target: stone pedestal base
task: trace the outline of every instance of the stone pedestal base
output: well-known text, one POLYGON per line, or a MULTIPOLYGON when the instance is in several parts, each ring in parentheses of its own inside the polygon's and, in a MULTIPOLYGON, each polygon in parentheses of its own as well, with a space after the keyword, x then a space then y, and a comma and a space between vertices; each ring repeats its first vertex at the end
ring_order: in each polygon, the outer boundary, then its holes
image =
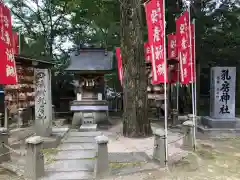
POLYGON ((81 101, 73 101, 70 107, 70 110, 74 112, 72 123, 72 127, 75 128, 75 127, 79 128, 80 125, 85 124, 96 124, 100 122, 107 121, 108 121, 108 106, 107 101, 101 100, 103 101, 97 100, 83 100, 81 101))
POLYGON ((208 116, 204 116, 206 117, 202 117, 202 125, 205 126, 209 127, 210 128, 223 128, 232 129, 236 128, 236 121, 237 123, 236 119, 238 118, 230 119, 214 119, 208 116))

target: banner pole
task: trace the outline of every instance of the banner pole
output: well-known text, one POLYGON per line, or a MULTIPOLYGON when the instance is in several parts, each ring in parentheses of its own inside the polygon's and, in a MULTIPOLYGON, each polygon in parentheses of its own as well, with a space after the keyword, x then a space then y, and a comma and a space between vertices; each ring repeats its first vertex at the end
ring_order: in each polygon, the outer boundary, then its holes
POLYGON ((165 108, 164 119, 165 124, 164 122, 165 128, 164 126, 165 132, 165 164, 167 167, 168 163, 168 121, 167 123, 168 117, 168 106, 167 102, 168 104, 167 97, 167 67, 166 50, 166 36, 165 38, 166 33, 165 30, 166 30, 165 13, 165 0, 163 0, 163 14, 164 18, 163 16, 164 24, 164 35, 163 33, 164 41, 164 98, 165 102, 164 104, 165 108))
POLYGON ((190 39, 189 37, 190 41, 190 54, 191 70, 191 89, 192 93, 191 91, 192 97, 192 106, 193 122, 194 127, 193 129, 193 133, 194 151, 196 148, 196 125, 195 108, 194 87, 193 70, 193 64, 192 47, 192 37, 191 33, 192 35, 191 26, 191 19, 190 8, 190 4, 188 8, 189 16, 189 31, 190 39))
MULTIPOLYGON (((7 101, 4 100, 4 128, 8 129, 8 114, 7 101)), ((5 94, 6 96, 6 92, 5 90, 5 94)))
POLYGON ((180 66, 178 62, 177 69, 177 94, 176 92, 177 96, 176 99, 177 103, 176 101, 177 105, 176 108, 179 115, 179 92, 180 78, 180 66))
POLYGON ((196 62, 196 52, 195 47, 196 43, 196 39, 195 36, 196 38, 195 29, 196 31, 195 24, 195 19, 193 19, 194 34, 193 36, 194 40, 193 49, 194 47, 194 58, 193 56, 194 60, 193 58, 194 62, 194 69, 195 79, 194 84, 195 82, 194 90, 195 100, 194 98, 195 102, 195 113, 196 117, 198 115, 197 112, 197 89, 196 91, 197 83, 197 78, 196 75, 197 77, 196 69, 197 69, 196 65, 197 67, 196 62))
POLYGON ((19 40, 18 45, 19 56, 21 53, 21 30, 19 28, 18 42, 19 40))

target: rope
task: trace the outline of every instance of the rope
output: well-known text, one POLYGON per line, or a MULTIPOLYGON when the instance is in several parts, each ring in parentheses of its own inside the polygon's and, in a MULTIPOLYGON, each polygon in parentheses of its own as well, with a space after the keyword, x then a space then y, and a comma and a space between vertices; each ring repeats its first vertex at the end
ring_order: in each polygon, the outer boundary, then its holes
POLYGON ((188 133, 186 134, 185 135, 181 137, 176 140, 170 142, 167 144, 172 144, 186 137, 188 133))
MULTIPOLYGON (((9 146, 3 143, 3 146, 10 150, 8 153, 11 153, 12 152, 16 154, 21 156, 25 156, 27 154, 19 152, 15 150, 9 146)), ((2 156, 3 156, 3 155, 2 154, 2 156)))
POLYGON ((10 154, 12 152, 8 152, 6 153, 0 154, 0 157, 3 156, 10 154))

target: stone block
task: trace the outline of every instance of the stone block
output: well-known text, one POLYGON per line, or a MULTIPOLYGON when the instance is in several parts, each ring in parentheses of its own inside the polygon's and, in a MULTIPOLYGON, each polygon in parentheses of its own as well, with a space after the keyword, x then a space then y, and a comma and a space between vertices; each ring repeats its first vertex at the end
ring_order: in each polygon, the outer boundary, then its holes
POLYGON ((96 131, 97 129, 97 124, 83 124, 82 126, 81 124, 79 131, 85 132, 86 131, 96 131))
POLYGON ((75 171, 71 172, 46 172, 46 176, 41 180, 56 180, 60 179, 69 180, 88 180, 93 179, 93 174, 92 172, 84 171, 75 171))
POLYGON ((65 144, 60 144, 59 149, 60 150, 66 150, 64 151, 69 150, 85 150, 83 149, 88 150, 96 150, 97 146, 96 143, 73 143, 75 144, 69 143, 63 143, 65 144))
POLYGON ((64 172, 81 171, 88 171, 93 172, 94 170, 94 168, 95 160, 87 159, 74 159, 70 160, 63 160, 65 161, 59 160, 55 161, 52 163, 47 165, 46 167, 47 171, 56 172, 64 172))
POLYGON ((165 148, 165 133, 163 129, 156 129, 156 131, 154 133, 154 142, 153 155, 153 159, 158 161, 159 163, 160 161, 160 165, 163 166, 165 165, 167 160, 166 158, 165 151, 166 153, 165 148))
POLYGON ((233 128, 233 130, 236 126, 236 121, 237 123, 236 119, 238 118, 228 119, 215 119, 208 116, 204 116, 206 117, 202 117, 202 121, 201 121, 203 125, 208 127, 211 128, 233 128))
POLYGON ((193 135, 194 131, 193 133, 195 127, 194 126, 193 122, 190 120, 186 121, 183 124, 183 131, 184 135, 182 148, 186 150, 193 150, 195 149, 194 134, 193 135))
POLYGON ((0 163, 5 162, 10 160, 10 150, 6 147, 9 146, 8 139, 9 135, 8 130, 7 128, 0 128, 0 142, 1 140, 0 149, 0 163))
POLYGON ((71 137, 95 137, 103 134, 99 131, 94 131, 92 132, 69 132, 68 136, 69 135, 71 137))
POLYGON ((34 136, 27 139, 26 140, 26 151, 27 149, 26 158, 25 156, 26 160, 24 174, 25 179, 37 180, 41 177, 44 176, 44 157, 42 151, 43 139, 39 136, 34 136))
POLYGON ((76 150, 60 151, 58 152, 55 158, 57 160, 68 160, 85 159, 95 159, 97 154, 96 149, 94 150, 76 150))
POLYGON ((108 147, 107 145, 108 141, 108 137, 107 137, 103 135, 101 136, 97 136, 95 139, 98 145, 97 153, 97 157, 95 165, 95 174, 96 178, 101 178, 108 175, 109 173, 109 168, 108 151, 108 147))
POLYGON ((64 143, 95 143, 96 142, 94 138, 95 137, 71 137, 71 136, 61 141, 64 143))

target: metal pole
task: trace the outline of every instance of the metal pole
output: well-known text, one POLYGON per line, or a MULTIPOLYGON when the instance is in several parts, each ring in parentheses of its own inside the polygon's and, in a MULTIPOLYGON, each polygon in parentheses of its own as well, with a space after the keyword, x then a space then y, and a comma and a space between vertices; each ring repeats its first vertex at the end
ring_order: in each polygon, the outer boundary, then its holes
POLYGON ((179 112, 179 91, 180 77, 179 78, 180 74, 180 67, 178 62, 177 69, 177 90, 176 97, 177 95, 176 100, 177 105, 176 107, 178 114, 179 112))
POLYGON ((18 52, 20 56, 21 52, 21 32, 19 28, 18 37, 18 50, 20 52, 18 52))
POLYGON ((194 87, 193 72, 193 65, 192 50, 192 40, 191 33, 192 35, 191 30, 191 21, 190 10, 190 6, 188 7, 189 17, 189 29, 190 33, 189 31, 190 39, 189 37, 190 41, 190 53, 191 69, 191 80, 192 80, 191 84, 192 98, 192 106, 193 122, 194 126, 193 131, 193 135, 194 147, 195 150, 196 146, 196 127, 195 108, 194 87))
MULTIPOLYGON (((177 91, 176 95, 177 93, 177 99, 176 97, 177 104, 176 108, 179 115, 179 93, 180 79, 180 56, 177 50, 178 57, 176 58, 178 58, 177 73, 177 91)), ((177 19, 175 16, 175 21, 176 23, 176 19, 177 19)))
POLYGON ((4 107, 4 128, 7 128, 8 130, 8 114, 7 103, 5 100, 4 107))
POLYGON ((166 52, 166 48, 165 27, 166 29, 165 23, 166 25, 165 18, 165 0, 163 0, 163 7, 164 13, 163 11, 164 27, 164 35, 163 33, 164 41, 164 71, 165 69, 164 74, 164 93, 165 105, 164 103, 165 107, 165 118, 164 116, 165 124, 164 122, 165 126, 165 164, 167 167, 168 161, 168 127, 167 123, 168 117, 168 113, 167 96, 167 81, 166 83, 167 77, 167 65, 166 52))
POLYGON ((194 93, 195 97, 194 101, 195 99, 195 114, 197 117, 197 89, 196 91, 197 85, 197 79, 196 75, 197 77, 196 68, 197 68, 196 65, 197 67, 196 62, 196 49, 195 51, 196 40, 195 35, 196 37, 195 32, 196 28, 195 27, 195 19, 193 19, 194 34, 194 38, 193 36, 194 40, 194 45, 193 43, 194 51, 194 58, 193 56, 194 60, 193 58, 194 62, 194 66, 195 80, 194 82, 195 84, 194 88, 195 92, 194 93))

